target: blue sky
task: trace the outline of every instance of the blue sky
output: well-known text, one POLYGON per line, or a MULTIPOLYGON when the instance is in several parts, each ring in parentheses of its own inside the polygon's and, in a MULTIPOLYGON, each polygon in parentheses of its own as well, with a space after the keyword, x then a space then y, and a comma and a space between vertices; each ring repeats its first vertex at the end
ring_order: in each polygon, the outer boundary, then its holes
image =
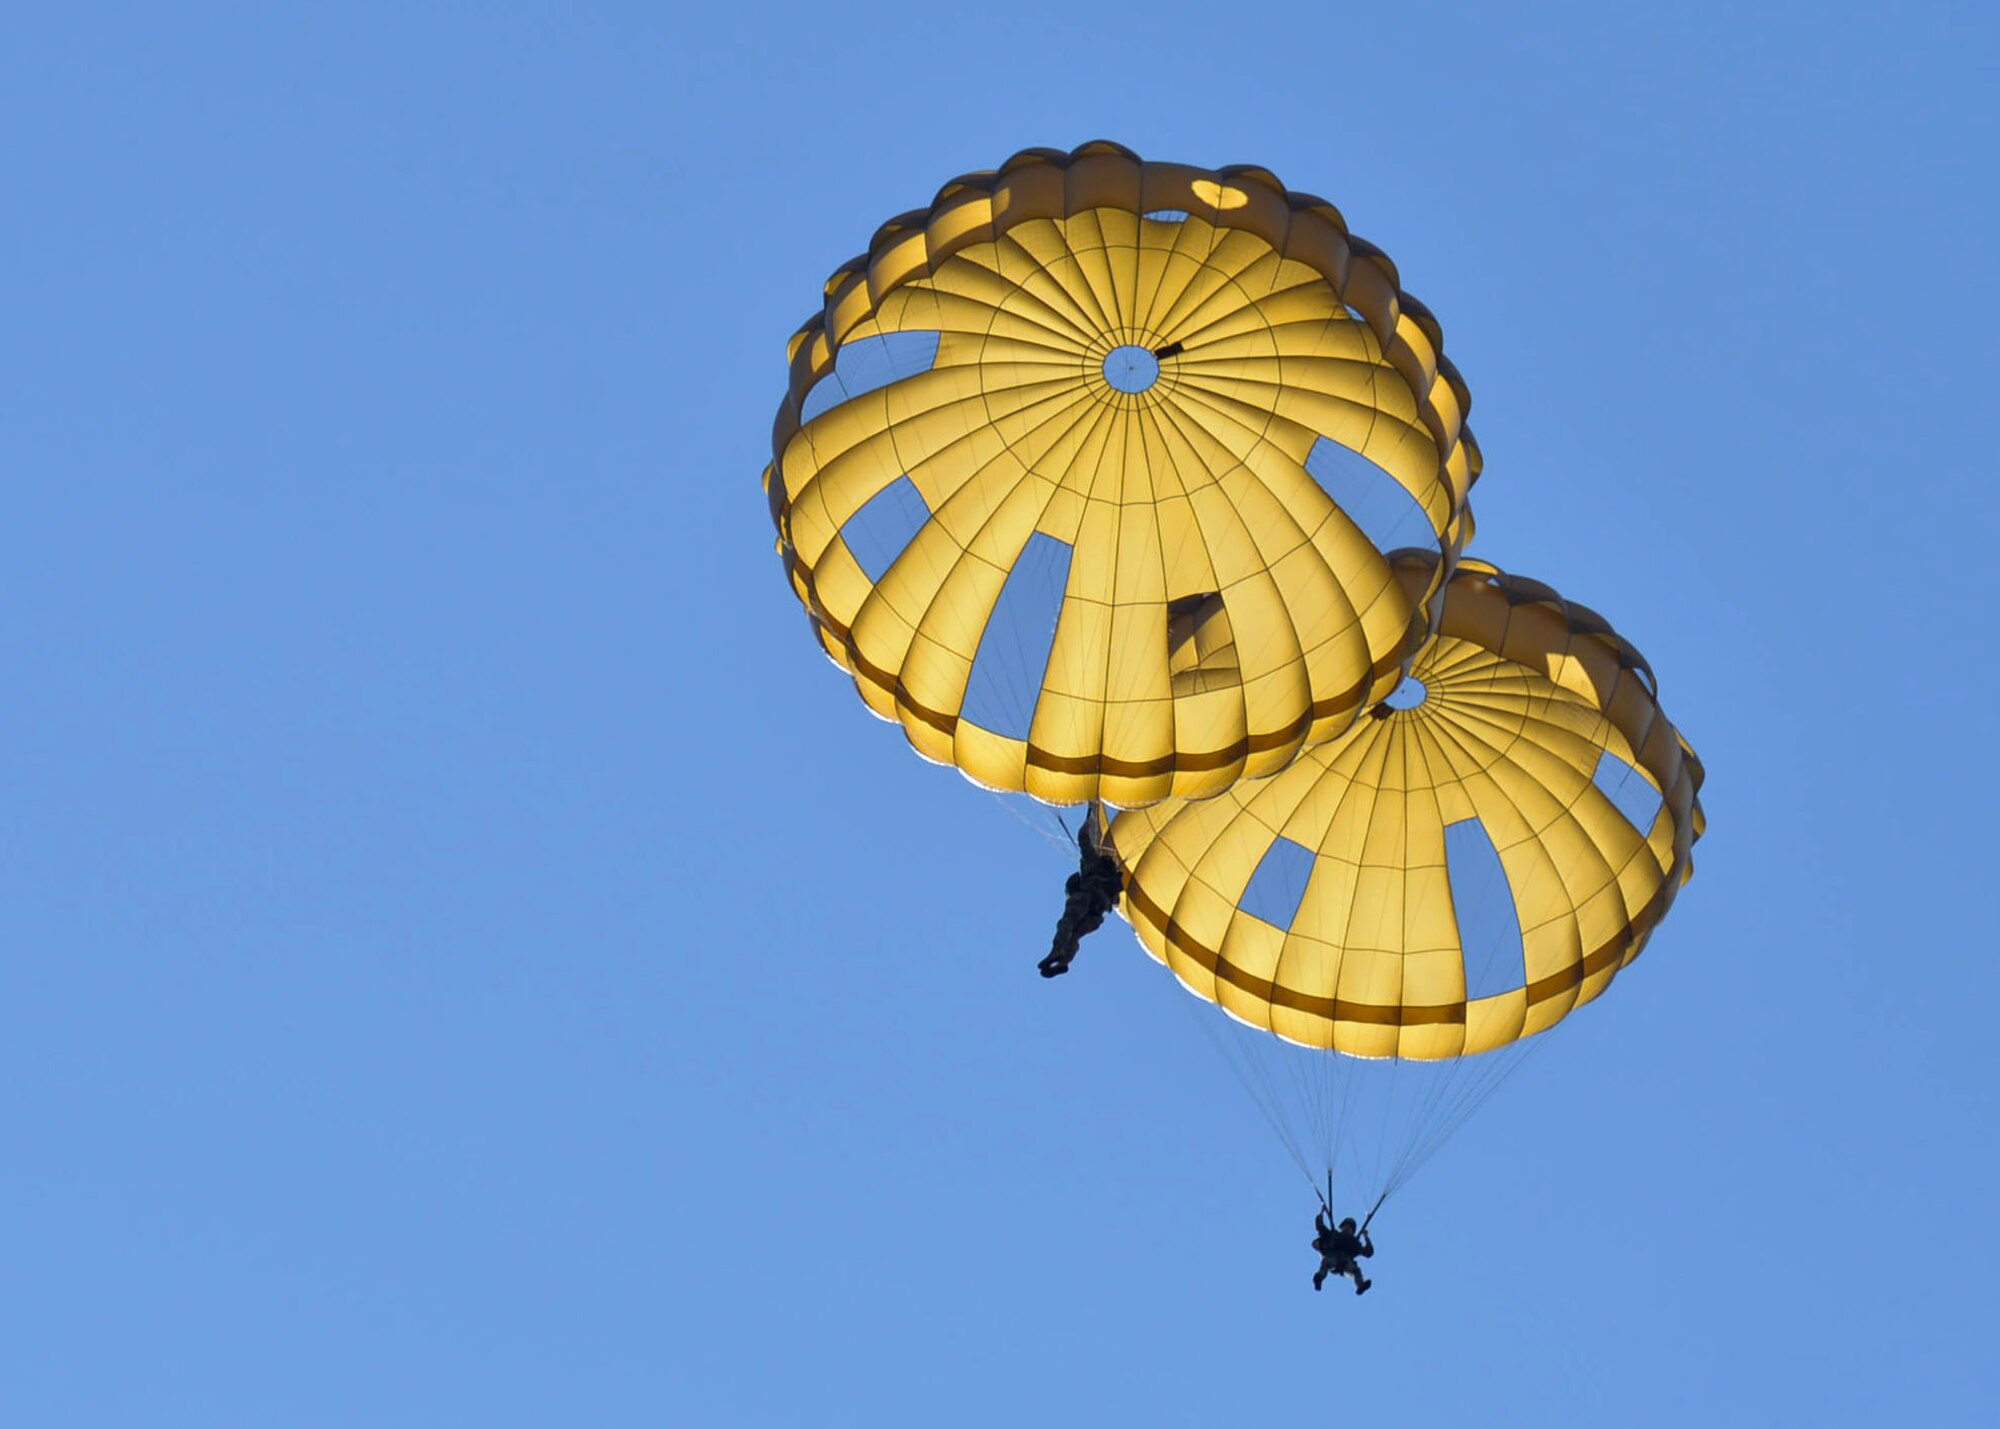
POLYGON ((354 4, 52 7, 15 20, 0 56, 4 181, 0 580, 0 1376, 11 1422, 40 1425, 1213 1424, 1278 1420, 1565 1425, 1986 1423, 1995 1110, 1989 531, 1995 22, 1973 5, 1859 5, 833 8, 354 4), (1066 864, 998 801, 915 759, 817 653, 778 568, 759 483, 788 337, 832 267, 957 172, 1100 136, 1191 163, 1257 162, 1337 203, 1441 318, 1487 459, 1474 552, 1600 608, 1647 653, 1710 774, 1697 876, 1643 960, 1524 1071, 1383 1214, 1370 1298, 1311 1294, 1310 1199, 1160 972, 1114 924, 1060 984, 1037 979, 1066 864))

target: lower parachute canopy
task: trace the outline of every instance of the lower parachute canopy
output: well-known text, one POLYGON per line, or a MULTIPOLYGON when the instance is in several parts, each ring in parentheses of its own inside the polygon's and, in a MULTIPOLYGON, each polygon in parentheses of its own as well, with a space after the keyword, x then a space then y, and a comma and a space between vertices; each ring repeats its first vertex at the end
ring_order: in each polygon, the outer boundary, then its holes
MULTIPOLYGON (((1406 682, 1347 735, 1311 750, 1272 779, 1238 784, 1212 800, 1168 802, 1118 815, 1110 838, 1127 872, 1123 910, 1146 949, 1198 997, 1217 1004, 1264 1041, 1320 1050, 1317 1070, 1266 1075, 1248 1063, 1246 1086, 1262 1076, 1276 1104, 1285 1078, 1302 1078, 1318 1138, 1342 1137, 1333 1103, 1353 1094, 1337 1074, 1356 1057, 1441 1064, 1416 1080, 1419 1123, 1400 1133, 1418 1155, 1449 1111, 1482 1094, 1501 1059, 1468 1056, 1516 1046, 1600 994, 1641 949, 1692 871, 1691 847, 1702 831, 1700 762, 1661 709, 1650 667, 1600 616, 1541 585, 1467 559, 1448 580, 1439 635, 1419 655, 1406 682)), ((1435 574, 1427 559, 1401 557, 1401 574, 1418 588, 1435 574)))

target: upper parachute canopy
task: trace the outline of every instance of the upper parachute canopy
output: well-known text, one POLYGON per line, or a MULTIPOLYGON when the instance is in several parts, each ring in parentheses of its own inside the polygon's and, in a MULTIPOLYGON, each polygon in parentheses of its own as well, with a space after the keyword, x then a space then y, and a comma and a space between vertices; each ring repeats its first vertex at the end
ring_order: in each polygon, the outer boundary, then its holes
POLYGON ((1035 149, 946 186, 929 209, 901 215, 827 282, 824 308, 796 334, 766 487, 788 573, 824 647, 878 715, 900 721, 915 749, 987 786, 1064 804, 1096 799, 1127 807, 1217 793, 1239 778, 1274 774, 1306 745, 1338 735, 1393 688, 1434 622, 1443 582, 1472 528, 1466 501, 1480 458, 1462 419, 1470 401, 1427 311, 1400 291, 1396 269, 1321 199, 1288 191, 1266 170, 1150 163, 1103 141, 1066 153, 1035 149), (1423 581, 1398 581, 1385 553, 1408 547, 1431 554, 1423 581))
MULTIPOLYGON (((1311 750, 1274 779, 1239 785, 1209 801, 1165 803, 1118 816, 1110 837, 1127 870, 1124 910, 1145 947, 1193 991, 1246 1021, 1302 1044, 1361 1055, 1430 1059, 1488 1050, 1542 1030, 1599 994, 1638 953, 1692 871, 1691 847, 1702 831, 1700 762, 1660 708, 1650 667, 1599 616, 1545 587, 1468 559, 1447 582, 1440 633, 1417 660, 1407 684, 1341 740, 1311 750)), ((1436 561, 1399 560, 1413 589, 1425 588, 1436 561)))

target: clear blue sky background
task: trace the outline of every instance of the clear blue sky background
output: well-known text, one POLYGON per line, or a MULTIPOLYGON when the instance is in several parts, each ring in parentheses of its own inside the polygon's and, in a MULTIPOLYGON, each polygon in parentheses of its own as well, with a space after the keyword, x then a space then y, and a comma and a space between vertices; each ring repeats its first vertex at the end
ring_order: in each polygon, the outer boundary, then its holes
POLYGON ((720 7, 354 4, 45 6, 14 16, 0 54, 0 455, 0 1419, 29 1426, 1414 1423, 1661 1426, 1991 1423, 1995 1055, 1992 353, 1996 27, 1980 5, 1837 5, 720 7), (832 267, 954 173, 1099 136, 1202 165, 1254 161, 1335 201, 1442 319, 1488 459, 1475 552, 1600 607, 1648 653, 1711 774, 1698 875, 1650 951, 1384 1212, 1374 1295, 1313 1296, 1304 1189, 1159 972, 1114 925, 1061 984, 1036 979, 1066 865, 997 801, 916 760, 817 653, 778 568, 759 483, 789 335, 832 267))

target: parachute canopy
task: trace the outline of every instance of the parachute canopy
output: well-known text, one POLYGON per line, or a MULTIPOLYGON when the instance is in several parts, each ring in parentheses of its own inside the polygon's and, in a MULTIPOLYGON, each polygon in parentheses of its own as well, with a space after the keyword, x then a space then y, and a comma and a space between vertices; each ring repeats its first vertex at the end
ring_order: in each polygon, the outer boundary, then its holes
POLYGON ((1428 312, 1401 291, 1395 268, 1321 199, 1288 191, 1266 170, 1151 163, 1101 141, 1069 153, 1035 149, 945 186, 930 208, 896 217, 826 283, 824 307, 791 339, 790 389, 778 415, 766 488, 788 574, 822 644, 877 714, 900 722, 915 749, 989 787, 1063 804, 1099 800, 1123 806, 1205 795, 1282 768, 1303 746, 1336 736, 1391 690, 1434 624, 1442 583, 1472 527, 1466 501, 1480 458, 1462 419, 1470 401, 1428 312), (1408 547, 1431 555, 1420 580, 1398 580, 1386 553, 1408 547))
MULTIPOLYGON (((1447 582, 1440 632, 1417 659, 1406 686, 1341 739, 1309 751, 1281 774, 1201 802, 1173 801, 1119 815, 1110 837, 1128 872, 1123 909, 1146 948, 1190 989, 1246 1022, 1299 1044, 1365 1056, 1434 1059, 1490 1050, 1547 1028, 1601 991, 1640 951, 1692 870, 1691 847, 1702 831, 1700 762, 1660 708, 1647 662, 1599 616, 1540 585, 1467 559, 1447 582)), ((1436 559, 1403 558, 1398 565, 1415 591, 1433 579, 1436 559)))

